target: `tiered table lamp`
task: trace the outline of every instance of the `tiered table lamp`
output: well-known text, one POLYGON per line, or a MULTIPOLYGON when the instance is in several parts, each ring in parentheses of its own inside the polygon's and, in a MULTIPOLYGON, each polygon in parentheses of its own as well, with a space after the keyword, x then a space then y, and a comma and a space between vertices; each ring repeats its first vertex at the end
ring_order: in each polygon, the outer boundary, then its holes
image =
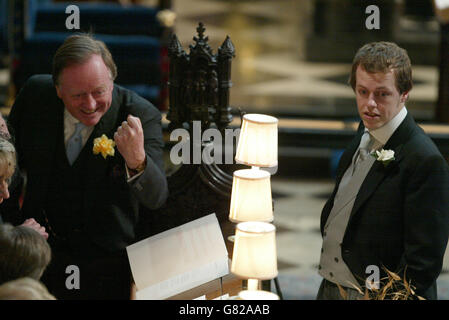
POLYGON ((248 165, 252 168, 234 171, 229 220, 237 224, 235 234, 231 272, 237 276, 248 280, 248 288, 239 294, 239 298, 251 300, 255 299, 263 300, 280 299, 276 294, 260 290, 260 280, 269 280, 278 276, 275 234, 275 226, 270 223, 273 219, 273 210, 270 179, 270 173, 264 170, 260 170, 260 167, 277 167, 278 136, 277 131, 278 120, 271 116, 259 114, 244 114, 235 158, 237 163, 248 165))

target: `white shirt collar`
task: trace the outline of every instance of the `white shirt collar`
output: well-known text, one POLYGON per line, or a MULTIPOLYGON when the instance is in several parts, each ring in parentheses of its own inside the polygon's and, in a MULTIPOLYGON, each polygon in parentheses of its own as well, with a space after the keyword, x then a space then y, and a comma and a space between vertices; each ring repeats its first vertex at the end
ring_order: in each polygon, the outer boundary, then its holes
POLYGON ((76 126, 76 124, 80 122, 80 121, 71 115, 67 108, 64 108, 64 120, 65 124, 68 124, 72 126, 76 126))
MULTIPOLYGON (((75 128, 76 124, 80 122, 80 121, 71 115, 67 108, 64 108, 64 140, 67 145, 67 143, 68 139, 72 136, 75 131, 75 128)), ((92 127, 84 127, 81 132, 83 145, 85 144, 90 135, 93 131, 94 130, 94 126, 90 126, 92 127)))
MULTIPOLYGON (((395 131, 403 121, 405 118, 407 114, 407 110, 405 106, 404 106, 396 116, 384 125, 382 127, 372 130, 368 130, 371 135, 379 142, 383 145, 385 145, 395 131)), ((367 130, 366 127, 365 130, 367 130)))

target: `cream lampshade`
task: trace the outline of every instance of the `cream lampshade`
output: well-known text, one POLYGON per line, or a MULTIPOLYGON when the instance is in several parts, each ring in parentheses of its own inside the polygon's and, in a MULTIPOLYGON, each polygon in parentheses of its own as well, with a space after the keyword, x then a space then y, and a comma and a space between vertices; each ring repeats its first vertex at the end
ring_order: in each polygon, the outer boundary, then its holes
POLYGON ((269 223, 263 222, 256 222, 251 221, 237 224, 231 267, 231 272, 237 276, 243 278, 248 279, 267 280, 275 278, 278 274, 277 265, 277 257, 275 235, 275 226, 269 223))
POLYGON ((233 173, 233 182, 230 207, 229 220, 235 223, 250 221, 256 221, 269 222, 273 221, 273 211, 270 178, 270 173, 266 171, 262 170, 242 169, 244 170, 238 170, 233 173))
POLYGON ((278 119, 271 116, 260 114, 245 114, 243 118, 235 159, 237 163, 258 167, 275 167, 278 163, 278 119))

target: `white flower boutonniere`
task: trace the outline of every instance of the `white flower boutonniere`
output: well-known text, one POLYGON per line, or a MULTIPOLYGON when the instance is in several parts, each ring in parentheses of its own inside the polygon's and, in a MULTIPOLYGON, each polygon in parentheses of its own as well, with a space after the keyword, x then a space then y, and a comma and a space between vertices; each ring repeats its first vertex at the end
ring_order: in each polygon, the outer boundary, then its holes
POLYGON ((382 162, 385 167, 392 161, 396 160, 395 159, 393 150, 385 150, 383 149, 380 151, 377 150, 371 154, 373 156, 377 159, 375 160, 382 162))

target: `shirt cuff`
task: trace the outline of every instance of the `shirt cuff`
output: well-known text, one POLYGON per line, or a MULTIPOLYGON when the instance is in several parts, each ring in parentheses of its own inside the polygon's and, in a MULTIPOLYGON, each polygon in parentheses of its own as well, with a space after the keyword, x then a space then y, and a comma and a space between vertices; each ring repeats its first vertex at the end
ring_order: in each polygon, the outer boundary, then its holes
POLYGON ((126 165, 125 163, 125 168, 127 176, 127 182, 129 183, 135 180, 139 177, 144 173, 144 170, 138 173, 131 177, 127 166, 126 165))

